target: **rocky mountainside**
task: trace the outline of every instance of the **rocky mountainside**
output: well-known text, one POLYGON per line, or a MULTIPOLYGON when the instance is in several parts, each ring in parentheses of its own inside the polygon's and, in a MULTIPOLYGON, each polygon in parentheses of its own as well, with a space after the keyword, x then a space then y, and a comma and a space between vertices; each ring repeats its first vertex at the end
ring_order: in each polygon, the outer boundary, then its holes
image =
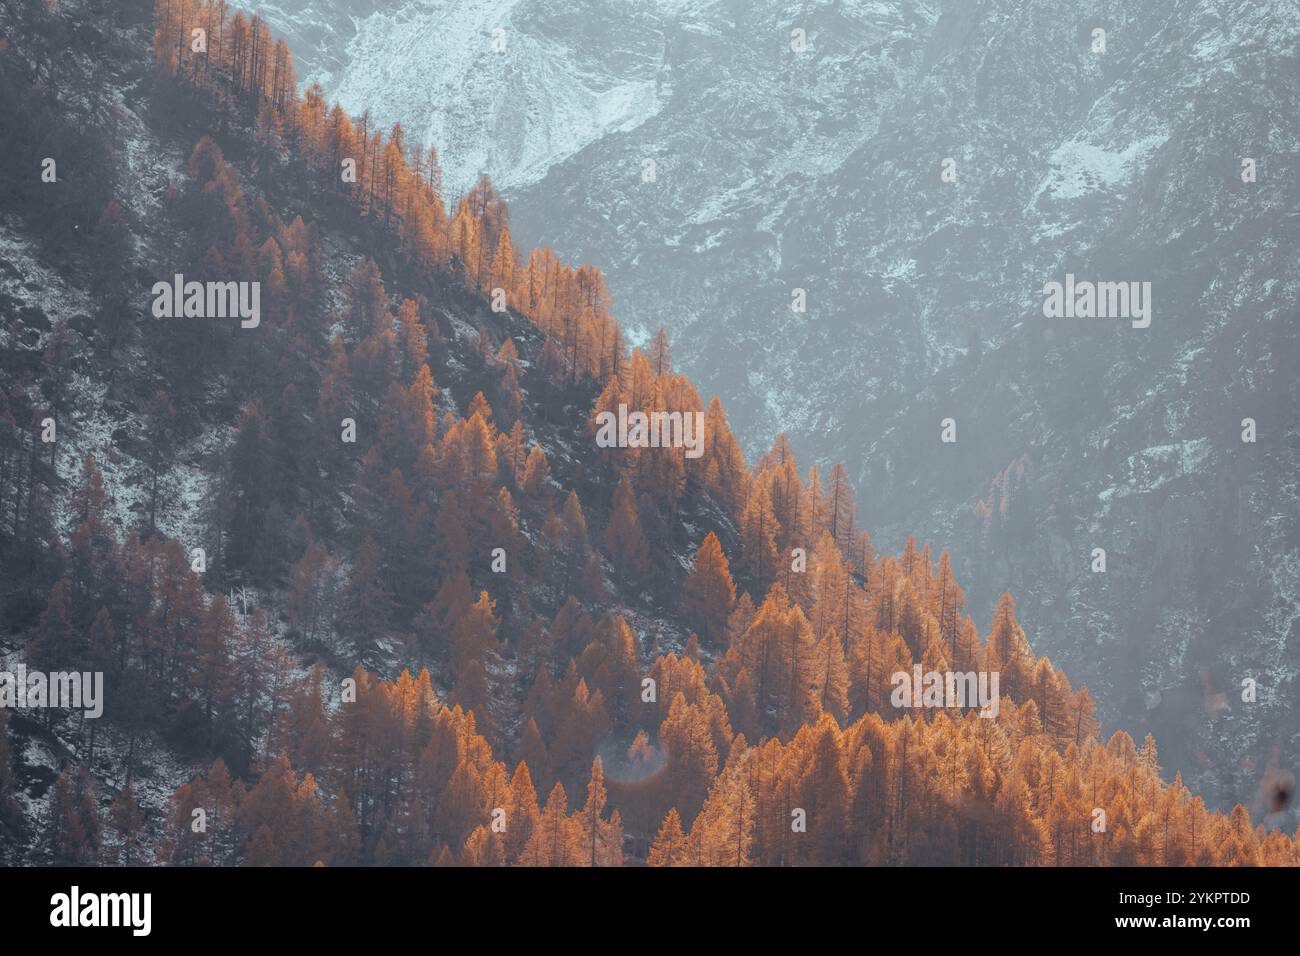
POLYGON ((383 0, 321 0, 308 4, 255 2, 237 5, 260 14, 290 42, 306 83, 319 82, 329 95, 357 116, 367 109, 384 128, 399 120, 423 145, 435 145, 442 153, 448 196, 464 194, 483 171, 503 190, 532 183, 588 145, 614 133, 630 131, 657 113, 670 99, 665 60, 669 40, 660 11, 629 3, 609 4, 594 18, 583 8, 524 0, 428 0, 407 4, 383 0))
MULTIPOLYGON (((254 525, 278 540, 288 527, 281 504, 268 505, 267 488, 301 482, 320 543, 331 547, 319 598, 329 608, 342 601, 356 564, 343 557, 378 484, 345 456, 333 462, 324 498, 313 490, 321 445, 298 430, 330 386, 324 355, 344 341, 338 313, 369 254, 384 260, 382 326, 390 293, 422 313, 401 323, 403 355, 417 336, 438 376, 427 418, 443 427, 491 394, 505 423, 493 356, 516 350, 520 412, 504 433, 527 437, 539 500, 548 503, 566 485, 586 493, 590 518, 604 526, 594 470, 588 469, 586 423, 597 390, 587 381, 558 388, 542 368, 545 335, 517 312, 498 313, 442 272, 423 272, 395 253, 379 226, 319 199, 282 168, 281 144, 255 143, 246 125, 215 121, 209 107, 160 80, 150 52, 155 6, 146 0, 116 5, 111 23, 104 0, 72 0, 53 10, 26 0, 0 0, 0 137, 17 145, 13 165, 0 184, 0 674, 35 670, 51 631, 44 593, 68 556, 62 535, 76 537, 78 488, 94 489, 96 568, 81 578, 74 606, 104 600, 117 616, 119 640, 132 629, 121 606, 123 563, 160 570, 152 584, 175 577, 177 587, 198 585, 201 607, 229 609, 228 662, 256 677, 229 689, 248 701, 249 740, 237 745, 192 732, 184 694, 160 706, 135 670, 107 667, 105 721, 48 710, 0 709, 0 865, 132 860, 121 842, 59 827, 69 781, 106 818, 127 789, 142 813, 140 862, 154 862, 173 793, 207 769, 214 754, 243 774, 287 702, 285 687, 319 669, 333 684, 362 663, 383 678, 417 666, 413 627, 389 627, 386 614, 370 613, 375 639, 361 652, 350 644, 351 624, 308 637, 288 626, 291 581, 278 546, 259 547, 266 559, 234 559, 225 525, 245 502, 262 511, 254 525), (272 256, 311 306, 311 319, 292 326, 281 268, 263 303, 276 333, 232 353, 215 324, 161 327, 148 314, 153 280, 181 269, 211 240, 207 261, 221 260, 216 246, 248 247, 251 228, 273 233, 257 243, 258 270, 272 256), (293 410, 277 409, 279 432, 244 461, 259 473, 249 488, 230 491, 227 464, 250 420, 263 441, 270 435, 256 405, 281 392, 293 410), (165 562, 206 548, 203 583, 186 558, 163 572, 165 562), (53 183, 29 175, 48 153, 57 159, 53 183), (47 416, 58 424, 48 451, 37 436, 47 416), (218 169, 208 190, 194 181, 207 162, 218 169), (257 633, 254 661, 244 657, 244 636, 257 633), (233 244, 220 233, 237 222, 233 244), (222 156, 209 130, 230 150, 222 156)), ((506 607, 545 608, 551 596, 523 593, 519 567, 534 550, 544 557, 555 530, 532 527, 533 500, 523 501, 508 543, 514 572, 507 582, 475 557, 474 583, 494 590, 508 631, 516 622, 506 607)), ((416 566, 430 598, 447 575, 440 536, 461 508, 450 501, 432 534, 427 510, 408 520, 403 558, 384 567, 385 587, 398 587, 392 564, 416 566)), ((685 646, 689 631, 646 579, 629 588, 623 619, 666 648, 685 646)), ((706 497, 691 497, 662 536, 666 566, 681 573, 695 550, 690 538, 728 523, 706 497)), ((393 403, 359 399, 347 404, 369 446, 393 403)), ((123 658, 140 651, 141 671, 164 668, 168 652, 137 638, 123 640, 123 658)), ((386 350, 374 366, 380 380, 397 373, 396 342, 390 327, 374 339, 386 350)), ((74 621, 61 667, 97 639, 74 621)), ((202 624, 184 626, 182 657, 202 641, 202 624)), ((492 677, 514 695, 524 685, 504 669, 492 677)), ((459 577, 440 591, 442 603, 461 600, 459 577)), ((464 528, 446 534, 467 550, 464 528)))
MULTIPOLYGON (((600 264, 633 340, 663 325, 691 353, 680 364, 703 388, 728 395, 731 418, 751 451, 787 430, 796 447, 822 460, 845 460, 864 492, 858 519, 891 548, 906 528, 949 542, 981 616, 1008 586, 1049 654, 1088 681, 1113 725, 1159 731, 1169 763, 1221 800, 1250 799, 1271 754, 1295 750, 1300 718, 1291 702, 1298 663, 1295 407, 1297 171, 1295 162, 1300 14, 1293 3, 1228 0, 953 2, 826 3, 482 4, 392 3, 375 16, 355 15, 356 36, 331 48, 326 87, 439 145, 456 184, 484 169, 507 188, 517 234, 600 264), (1082 278, 1153 282, 1153 324, 1043 319, 1042 286, 1071 272, 1082 278), (1255 706, 1238 700, 1247 676, 1263 688, 1255 706), (940 420, 956 418, 958 442, 939 443, 940 420), (1106 578, 1089 571, 1096 547, 1108 551, 1106 578), (444 94, 472 74, 470 102, 444 94), (1242 418, 1258 421, 1257 443, 1241 442, 1242 418), (1242 182, 1242 159, 1256 159, 1256 181, 1242 182), (806 290, 807 312, 791 311, 794 289, 806 290), (490 46, 498 26, 508 37, 504 55, 490 46)), ((308 15, 279 6, 297 52, 308 15)))

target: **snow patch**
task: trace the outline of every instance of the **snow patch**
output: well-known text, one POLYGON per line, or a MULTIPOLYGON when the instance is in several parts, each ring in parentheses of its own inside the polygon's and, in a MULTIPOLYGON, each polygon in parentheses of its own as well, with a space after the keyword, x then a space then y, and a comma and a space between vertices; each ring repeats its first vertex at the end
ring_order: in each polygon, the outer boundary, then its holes
POLYGON ((1035 200, 1045 192, 1055 199, 1077 199, 1096 191, 1110 188, 1125 182, 1146 159, 1168 139, 1168 132, 1160 132, 1138 139, 1122 149, 1113 150, 1090 143, 1076 140, 1063 143, 1050 156, 1051 171, 1041 184, 1035 195, 1035 200))

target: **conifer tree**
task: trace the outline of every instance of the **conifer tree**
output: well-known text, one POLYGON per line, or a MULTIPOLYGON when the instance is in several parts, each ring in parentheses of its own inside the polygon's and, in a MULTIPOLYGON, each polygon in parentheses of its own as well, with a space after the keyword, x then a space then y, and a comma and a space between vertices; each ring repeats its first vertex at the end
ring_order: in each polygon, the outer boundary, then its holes
POLYGON ((669 809, 658 832, 649 850, 648 865, 654 867, 669 867, 690 865, 687 850, 688 841, 682 830, 680 817, 675 807, 669 809))
POLYGON ((717 771, 719 759, 704 713, 700 707, 688 703, 679 691, 673 696, 667 717, 661 725, 659 737, 667 756, 664 778, 668 799, 678 807, 684 821, 693 820, 707 794, 710 783, 717 771))
POLYGON ((58 776, 52 789, 49 811, 50 827, 50 847, 55 861, 62 865, 93 865, 97 863, 101 844, 101 830, 92 780, 84 768, 69 766, 58 776))
POLYGON ((409 379, 414 376, 417 370, 426 363, 428 356, 428 336, 420 316, 418 306, 414 300, 407 298, 402 300, 398 310, 398 321, 400 325, 403 360, 403 375, 409 379))
POLYGON ((341 605, 341 626, 355 653, 360 656, 367 652, 386 630, 391 612, 392 599, 386 584, 382 566, 380 549, 372 536, 368 535, 356 553, 355 560, 344 589, 341 605))
POLYGON ((505 839, 505 854, 508 862, 514 863, 519 860, 536 826, 539 816, 538 801, 527 763, 520 760, 511 778, 509 802, 507 808, 507 825, 505 839))
POLYGON ((747 575, 761 587, 765 588, 776 577, 778 568, 777 533, 779 529, 770 494, 770 482, 760 480, 750 489, 741 522, 742 557, 747 575))
POLYGON ((497 652, 497 631, 500 621, 494 614, 495 604, 489 597, 487 591, 481 591, 478 600, 461 615, 453 630, 451 644, 452 675, 461 675, 473 660, 485 665, 497 652))
POLYGON ((735 748, 722 772, 715 778, 708 797, 691 827, 690 839, 693 862, 698 865, 743 867, 750 865, 756 819, 756 804, 749 783, 749 766, 753 755, 742 745, 735 748))
POLYGON ((508 304, 514 304, 515 273, 516 263, 514 249, 508 227, 503 226, 498 236, 491 264, 491 289, 499 288, 503 290, 508 304))
POLYGON ((336 583, 339 573, 339 562, 322 542, 312 539, 300 559, 290 568, 290 589, 288 611, 290 623, 301 631, 310 642, 316 640, 333 616, 335 601, 336 583))
POLYGON ((598 755, 593 761, 587 792, 586 802, 578 817, 581 836, 582 866, 622 865, 622 834, 615 817, 608 820, 602 819, 607 797, 601 760, 598 755))
POLYGON ((644 577, 649 569, 649 552, 637 513, 635 498, 628 478, 624 475, 616 488, 613 499, 611 516, 604 535, 606 551, 618 569, 625 583, 634 582, 644 577))
POLYGON ((654 335, 649 346, 649 360, 652 371, 657 377, 671 372, 672 368, 671 349, 665 328, 661 325, 654 335))
POLYGON ((730 574, 729 564, 715 533, 709 532, 701 543, 683 590, 683 610, 688 622, 709 646, 718 646, 725 636, 727 620, 735 601, 736 588, 730 574))
POLYGON ((363 257, 356 265, 343 289, 343 319, 353 341, 358 341, 388 327, 388 299, 377 264, 371 259, 363 257))
POLYGON ((547 503, 551 493, 550 487, 549 464, 545 455, 538 445, 534 444, 528 453, 522 479, 521 490, 525 497, 537 504, 547 503))
POLYGON ((960 611, 965 601, 964 594, 954 581, 949 554, 946 549, 940 554, 939 571, 933 610, 939 625, 941 638, 949 649, 950 658, 956 651, 960 611))
POLYGON ((561 783, 557 782, 553 787, 520 859, 522 866, 579 866, 583 858, 581 846, 581 831, 576 821, 567 815, 567 796, 561 783))
POLYGON ((109 808, 109 817, 113 827, 122 843, 121 860, 123 866, 132 866, 135 861, 136 845, 144 825, 144 813, 135 797, 134 785, 128 781, 109 808))
POLYGON ((836 543, 846 554, 855 534, 855 506, 852 493, 843 465, 838 462, 833 466, 825 497, 827 511, 826 526, 836 543))
POLYGON ((832 628, 823 635, 813 650, 813 680, 820 710, 832 714, 839 723, 846 723, 849 715, 849 674, 841 641, 836 631, 832 628))

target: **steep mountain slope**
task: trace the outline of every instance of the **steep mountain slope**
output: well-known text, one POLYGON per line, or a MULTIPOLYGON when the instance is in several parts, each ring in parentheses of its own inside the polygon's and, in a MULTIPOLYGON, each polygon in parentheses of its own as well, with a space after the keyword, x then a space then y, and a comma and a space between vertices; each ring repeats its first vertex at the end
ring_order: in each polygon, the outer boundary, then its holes
MULTIPOLYGON (((287 168, 283 145, 253 139, 246 123, 159 76, 149 53, 154 4, 74 2, 59 7, 5 0, 0 37, 0 131, 21 147, 0 185, 5 211, 0 248, 0 672, 86 665, 106 672, 103 722, 56 710, 0 710, 0 863, 161 861, 174 795, 219 757, 237 774, 247 774, 258 750, 273 747, 300 683, 325 680, 335 688, 360 661, 381 677, 431 663, 444 695, 469 706, 465 681, 441 686, 449 633, 473 583, 492 590, 510 640, 565 603, 552 567, 580 553, 570 533, 585 520, 574 496, 558 529, 548 525, 570 489, 583 491, 588 515, 603 529, 612 485, 588 462, 586 422, 595 393, 590 382, 552 381, 542 331, 518 314, 495 312, 446 272, 427 273, 395 249, 378 223, 313 197, 287 168), (485 508, 467 479, 430 514, 422 501, 400 515, 401 535, 372 510, 397 490, 401 469, 379 475, 379 447, 397 441, 390 429, 437 427, 444 452, 492 413, 482 393, 498 404, 493 425, 466 438, 466 450, 500 462, 523 506, 516 510, 507 487, 485 508), (262 277, 267 336, 239 339, 208 319, 156 324, 151 287, 161 274, 212 274, 262 277), (386 553, 376 603, 354 616, 343 611, 376 534, 386 553), (358 420, 365 457, 332 454, 340 426, 323 422, 318 392, 358 420), (431 402, 424 424, 392 421, 403 395, 378 383, 413 375, 411 395, 431 402), (377 610, 400 596, 411 576, 447 627, 420 615, 377 610), (384 300, 365 343, 355 343, 348 309, 377 287, 384 300), (371 285, 368 253, 381 257, 390 291, 402 290, 400 364, 384 287, 371 285), (132 839, 91 820, 119 821, 117 799, 141 813, 132 839), (509 549, 510 575, 489 571, 483 536, 509 549), (439 381, 430 391, 411 364, 426 349, 439 381), (218 662, 215 681, 189 685, 189 668, 218 662), (47 152, 56 159, 54 182, 39 178, 47 152), (52 443, 40 440, 48 419, 57 423, 52 443), (324 435, 302 431, 309 420, 325 426, 324 435), (524 587, 527 566, 542 578, 524 587)), ((626 591, 589 551, 583 584, 603 589, 591 599, 666 647, 682 647, 688 635, 654 575, 626 591)), ((708 499, 693 495, 654 537, 656 553, 680 573, 699 535, 730 522, 708 499)), ((508 722, 523 690, 513 657, 490 677, 508 722)), ((580 607, 564 636, 575 642, 595 624, 580 607)), ((437 468, 453 484, 454 452, 437 468)), ((480 733, 489 725, 487 704, 476 708, 480 733)))
MULTIPOLYGON (((948 560, 909 544, 896 560, 854 534, 852 496, 841 470, 806 486, 784 441, 748 469, 718 400, 706 406, 661 345, 627 355, 598 272, 534 255, 520 263, 508 239, 509 210, 482 180, 447 220, 434 191, 393 141, 367 137, 343 115, 288 89, 289 59, 260 21, 218 22, 221 46, 197 51, 181 42, 212 5, 126 2, 68 0, 58 7, 4 0, 0 129, 20 145, 19 163, 0 180, 7 208, 0 275, 0 548, 5 664, 104 672, 108 689, 103 724, 68 711, 0 712, 0 850, 6 862, 583 864, 1073 863, 1294 863, 1294 841, 1253 825, 1246 808, 1212 815, 1176 780, 1162 783, 1154 739, 1097 738, 1090 696, 1031 650, 1009 594, 1000 599, 986 640, 965 615, 948 560), (708 430, 701 447, 604 447, 592 412, 619 407, 698 414, 708 430), (260 288, 263 308, 250 325, 197 309, 166 318, 155 283, 177 273, 260 288), (943 704, 890 692, 911 667, 1002 674, 1004 698, 943 704), (47 150, 60 162, 53 180, 35 175, 47 150), (1093 828, 1097 801, 1113 815, 1110 830, 1093 828), (512 308, 492 307, 502 282, 512 308)), ((1283 804, 1267 823, 1291 826, 1283 804)))
POLYGON ((660 323, 685 350, 681 367, 706 389, 723 393, 745 447, 760 450, 781 430, 815 460, 845 460, 864 493, 859 517, 884 546, 899 547, 906 530, 953 543, 954 561, 973 574, 972 607, 981 615, 1010 586, 1045 650, 1089 680, 1111 722, 1162 730, 1171 763, 1224 802, 1252 798, 1271 751, 1295 752, 1300 716, 1292 705, 1297 646, 1295 389, 1286 372, 1296 357, 1296 134, 1283 119, 1298 112, 1295 4, 1207 0, 976 3, 910 2, 786 4, 674 3, 583 8, 552 4, 483 12, 468 47, 487 64, 492 18, 506 22, 519 51, 541 50, 558 29, 568 46, 550 50, 552 67, 634 50, 627 68, 656 81, 656 99, 630 122, 558 136, 554 119, 534 112, 523 125, 493 120, 535 97, 570 103, 569 81, 536 69, 491 73, 468 108, 438 102, 416 64, 451 62, 433 41, 455 18, 441 5, 407 4, 362 23, 369 39, 343 48, 337 89, 357 88, 385 122, 398 119, 436 140, 463 183, 481 166, 509 188, 516 236, 601 263, 630 339, 643 342, 660 323), (1043 320, 1042 286, 1065 276, 1154 282, 1153 326, 1043 320), (1268 688, 1255 708, 1204 721, 1204 698, 1236 697, 1246 676, 1268 688), (999 515, 1006 469, 1018 475, 1011 520, 990 538, 974 506, 989 497, 999 515), (1107 547, 1113 570, 1101 589, 1087 568, 1093 547, 1107 547), (955 414, 960 425, 957 446, 938 444, 939 422, 955 414), (1244 417, 1267 423, 1253 447, 1238 441, 1244 417), (1258 160, 1258 182, 1241 182, 1242 158, 1258 160), (806 290, 807 313, 790 310, 794 289, 806 290), (790 47, 794 27, 807 33, 804 53, 790 47), (943 181, 943 160, 954 159, 956 182, 943 181))

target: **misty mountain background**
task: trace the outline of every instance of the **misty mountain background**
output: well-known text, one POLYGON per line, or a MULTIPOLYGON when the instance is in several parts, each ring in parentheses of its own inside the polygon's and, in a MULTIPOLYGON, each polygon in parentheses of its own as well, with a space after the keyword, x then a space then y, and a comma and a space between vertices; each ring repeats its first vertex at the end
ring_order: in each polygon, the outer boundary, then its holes
POLYGON ((1300 664, 1296 364, 1300 8, 1291 0, 1195 0, 898 0, 812 3, 578 0, 282 0, 233 4, 261 14, 289 41, 304 85, 319 81, 330 97, 441 151, 449 200, 485 171, 511 203, 512 230, 523 247, 546 243, 605 272, 620 323, 638 345, 663 324, 676 346, 675 363, 708 394, 719 393, 751 458, 785 430, 803 460, 843 461, 858 488, 859 520, 881 549, 898 550, 907 531, 950 551, 976 620, 987 621, 998 595, 1011 589, 1033 644, 1094 693, 1107 727, 1157 734, 1167 775, 1176 770, 1212 803, 1260 808, 1259 780, 1286 762, 1300 738, 1294 679, 1300 664), (1044 320, 1041 286, 1070 272, 1083 279, 1152 281, 1155 314, 1148 330, 1120 320, 1044 320), (958 443, 939 443, 940 419, 956 419, 958 443), (1257 420, 1258 443, 1241 443, 1241 419, 1257 420), (1107 573, 1089 571, 1095 547, 1107 549, 1107 573), (1241 182, 1244 157, 1258 161, 1258 182, 1241 182), (807 290, 807 313, 791 312, 793 289, 807 290), (1258 702, 1241 701, 1245 678, 1259 682, 1258 702), (956 160, 956 183, 939 178, 946 158, 956 160), (806 31, 806 52, 791 50, 793 29, 806 31), (1094 29, 1105 29, 1106 52, 1092 52, 1094 29), (655 160, 655 182, 642 182, 644 160, 655 160))

